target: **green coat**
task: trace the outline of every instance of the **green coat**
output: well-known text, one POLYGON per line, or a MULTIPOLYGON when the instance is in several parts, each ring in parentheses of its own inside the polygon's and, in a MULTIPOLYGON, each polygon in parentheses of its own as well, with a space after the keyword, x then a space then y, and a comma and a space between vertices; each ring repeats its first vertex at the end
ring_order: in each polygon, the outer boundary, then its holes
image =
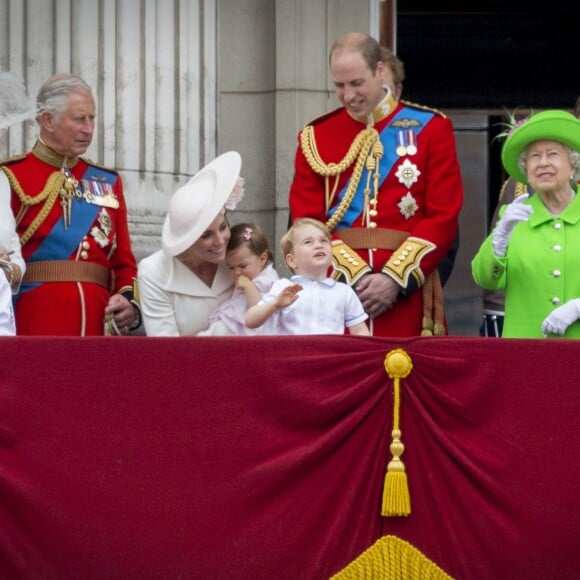
MULTIPOLYGON (((505 315, 503 338, 542 338, 541 325, 548 314, 571 299, 580 297, 580 196, 576 196, 567 208, 557 218, 550 214, 537 194, 524 202, 535 210, 528 222, 521 222, 516 225, 509 240, 506 256, 499 258, 493 254, 492 233, 486 238, 472 262, 472 274, 475 281, 480 287, 490 290, 505 289, 505 315)), ((580 338, 580 321, 575 321, 566 331, 564 338, 580 338)))

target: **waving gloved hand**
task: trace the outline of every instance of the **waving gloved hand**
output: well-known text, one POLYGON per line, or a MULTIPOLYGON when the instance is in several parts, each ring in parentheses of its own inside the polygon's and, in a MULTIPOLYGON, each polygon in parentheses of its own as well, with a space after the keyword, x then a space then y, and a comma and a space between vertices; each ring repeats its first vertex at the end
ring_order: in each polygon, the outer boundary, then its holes
POLYGON ((499 257, 505 256, 506 251, 509 239, 514 228, 518 222, 527 221, 533 212, 531 207, 523 203, 529 196, 528 192, 517 197, 507 206, 494 231, 492 238, 492 243, 495 255, 499 257))
POLYGON ((580 318, 580 299, 572 299, 554 310, 545 318, 542 324, 542 332, 545 337, 549 333, 563 335, 570 324, 571 324, 580 318))

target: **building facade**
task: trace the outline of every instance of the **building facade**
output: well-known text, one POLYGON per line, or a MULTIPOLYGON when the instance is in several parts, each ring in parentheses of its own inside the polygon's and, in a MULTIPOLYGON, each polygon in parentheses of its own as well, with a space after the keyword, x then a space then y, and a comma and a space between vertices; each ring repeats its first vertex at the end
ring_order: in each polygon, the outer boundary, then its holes
MULTIPOLYGON (((32 99, 44 79, 55 72, 73 72, 85 78, 93 88, 97 101, 97 123, 94 141, 87 155, 99 163, 116 168, 123 176, 130 215, 130 229, 136 258, 141 259, 159 248, 161 229, 170 195, 202 166, 218 154, 233 149, 242 154, 247 194, 230 221, 257 221, 265 230, 276 253, 276 267, 284 272, 277 245, 288 224, 288 194, 298 133, 305 123, 337 106, 328 72, 328 52, 334 39, 351 30, 366 31, 397 48, 397 12, 410 2, 391 0, 172 0, 51 0, 0 0, 0 67, 22 75, 32 99)), ((456 267, 444 293, 451 333, 476 336, 481 315, 481 292, 471 280, 470 261, 486 233, 491 201, 489 145, 493 111, 481 109, 442 109, 454 122, 466 195, 460 225, 462 236, 456 267)), ((34 122, 0 132, 0 156, 5 158, 30 149, 37 133, 34 122)), ((412 100, 413 84, 421 74, 416 62, 406 70, 412 100)), ((427 35, 418 31, 410 47, 427 35)))

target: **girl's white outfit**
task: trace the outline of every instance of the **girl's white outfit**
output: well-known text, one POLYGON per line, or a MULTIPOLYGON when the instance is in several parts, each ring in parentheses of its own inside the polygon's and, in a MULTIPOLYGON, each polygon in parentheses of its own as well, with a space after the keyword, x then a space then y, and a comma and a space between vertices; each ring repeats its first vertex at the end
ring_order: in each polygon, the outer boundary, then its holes
MULTIPOLYGON (((4 173, 0 171, 0 254, 10 254, 10 262, 18 266, 23 276, 26 268, 21 252, 21 247, 11 206, 11 193, 8 181, 4 173)), ((0 336, 12 336, 16 334, 12 301, 12 295, 18 292, 20 285, 19 280, 11 287, 3 271, 0 271, 0 336)))
POLYGON ((145 331, 148 336, 194 336, 208 327, 210 314, 222 303, 232 295, 233 283, 225 263, 220 263, 210 288, 189 269, 177 259, 166 254, 162 249, 138 263, 138 281, 141 310, 145 331))
MULTIPOLYGON (((208 329, 199 333, 200 336, 254 336, 266 333, 267 325, 254 329, 247 328, 245 324, 245 315, 248 308, 247 302, 245 294, 242 290, 236 288, 231 297, 220 305, 210 316, 210 325, 208 329)), ((274 268, 272 263, 268 263, 266 267, 252 281, 259 291, 263 295, 270 291, 271 287, 279 278, 279 276, 274 268)))

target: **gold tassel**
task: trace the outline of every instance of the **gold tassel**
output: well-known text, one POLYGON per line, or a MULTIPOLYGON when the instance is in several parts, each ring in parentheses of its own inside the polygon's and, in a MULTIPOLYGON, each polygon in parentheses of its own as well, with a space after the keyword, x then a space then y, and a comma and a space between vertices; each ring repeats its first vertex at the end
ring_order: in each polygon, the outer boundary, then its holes
POLYGON ((392 442, 390 446, 390 451, 394 458, 388 463, 383 494, 382 516, 406 516, 411 513, 410 498, 408 487, 407 477, 404 464, 400 458, 404 450, 404 446, 400 439, 401 434, 400 430, 392 430, 392 442))
POLYGON ((422 325, 421 336, 433 336, 434 327, 434 323, 432 319, 426 316, 425 315, 422 319, 422 325))
POLYGON ((412 369, 412 361, 408 354, 402 349, 396 349, 389 352, 386 356, 384 364, 388 376, 393 379, 394 399, 392 441, 390 447, 392 458, 388 465, 384 483, 381 514, 386 517, 408 516, 411 512, 410 497, 406 473, 404 464, 400 458, 404 451, 404 446, 401 440, 401 432, 399 424, 400 412, 400 379, 407 377, 412 369))
POLYGON ((435 336, 445 336, 447 332, 446 328, 443 324, 437 323, 435 323, 434 326, 434 331, 433 331, 435 336))
POLYGON ((377 578, 383 580, 453 580, 446 572, 410 543, 394 535, 387 535, 381 537, 354 560, 336 574, 332 576, 330 580, 356 580, 377 578))

